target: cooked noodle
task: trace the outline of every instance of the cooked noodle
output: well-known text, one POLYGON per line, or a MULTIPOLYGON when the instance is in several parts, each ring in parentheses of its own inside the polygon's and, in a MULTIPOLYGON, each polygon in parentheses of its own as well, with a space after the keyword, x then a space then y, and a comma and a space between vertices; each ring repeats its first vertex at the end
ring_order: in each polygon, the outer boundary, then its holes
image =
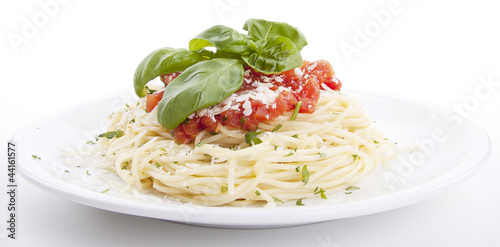
POLYGON ((361 180, 377 165, 393 157, 396 153, 394 144, 387 140, 372 124, 372 121, 355 98, 330 90, 322 91, 314 113, 299 113, 294 121, 290 120, 292 112, 287 112, 272 121, 266 121, 259 124, 258 131, 264 131, 257 136, 263 143, 250 146, 245 140, 245 135, 248 131, 229 129, 220 124, 218 134, 213 134, 203 131, 197 136, 193 144, 177 144, 171 133, 160 126, 156 119, 156 111, 145 113, 145 100, 141 99, 136 106, 127 106, 111 115, 109 131, 124 130, 124 135, 119 138, 100 138, 99 143, 117 174, 127 183, 134 186, 140 191, 155 190, 183 202, 191 202, 199 205, 212 206, 224 205, 243 206, 255 204, 272 206, 304 198, 320 198, 322 190, 328 195, 343 190, 361 180), (271 132, 279 124, 283 125, 279 130, 271 132))

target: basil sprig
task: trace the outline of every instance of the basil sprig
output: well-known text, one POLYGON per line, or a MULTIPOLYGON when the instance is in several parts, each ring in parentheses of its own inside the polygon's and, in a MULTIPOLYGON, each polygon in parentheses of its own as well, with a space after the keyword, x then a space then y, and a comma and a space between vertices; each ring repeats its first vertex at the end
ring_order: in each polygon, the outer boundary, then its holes
POLYGON ((144 58, 137 68, 134 77, 134 85, 135 93, 140 97, 144 97, 146 84, 161 74, 165 74, 183 71, 180 75, 167 85, 162 99, 158 105, 158 121, 165 129, 173 129, 181 123, 190 115, 197 110, 212 106, 221 102, 239 89, 243 83, 244 65, 247 65, 260 72, 268 74, 277 74, 301 66, 303 62, 300 52, 307 42, 303 34, 296 28, 282 22, 275 22, 258 19, 250 19, 245 22, 243 28, 248 34, 243 34, 229 27, 217 25, 203 31, 189 42, 189 49, 162 48, 154 51, 144 58), (208 47, 215 47, 215 52, 205 49, 208 47))

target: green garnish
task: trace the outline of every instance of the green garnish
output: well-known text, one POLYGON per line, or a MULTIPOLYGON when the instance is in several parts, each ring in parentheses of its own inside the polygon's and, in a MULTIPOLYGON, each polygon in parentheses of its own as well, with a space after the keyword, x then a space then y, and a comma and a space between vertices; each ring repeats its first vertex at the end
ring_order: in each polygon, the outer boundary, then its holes
POLYGON ((374 140, 374 143, 376 144, 380 143, 378 141, 374 140))
POLYGON ((300 172, 300 166, 298 166, 295 168, 296 172, 300 172))
POLYGON ((298 137, 299 139, 298 134, 296 134, 291 137, 296 138, 298 139, 298 137))
POLYGON ((272 196, 273 200, 276 202, 282 202, 280 203, 284 204, 284 202, 278 198, 274 196, 272 196))
POLYGON ((271 131, 271 132, 275 132, 279 130, 283 125, 281 124, 279 124, 275 126, 271 131))
POLYGON ((357 154, 353 154, 352 157, 354 158, 353 161, 354 162, 358 157, 358 155, 357 154))
POLYGON ((291 121, 295 120, 299 112, 302 102, 303 101, 299 101, 295 107, 295 108, 291 117, 290 120, 293 120, 291 121))
POLYGON ((296 201, 296 205, 299 206, 304 206, 305 204, 301 201, 305 198, 300 198, 296 201))
POLYGON ((196 144, 195 147, 200 147, 204 145, 206 143, 202 142, 200 142, 196 144))
POLYGON ((256 190, 255 193, 258 197, 259 196, 262 194, 260 192, 256 190))
POLYGON ((91 175, 87 169, 86 173, 89 177, 91 175))
POLYGON ((157 162, 155 162, 156 169, 157 167, 159 169, 160 168, 160 164, 157 162))
POLYGON ((146 84, 160 75, 183 71, 182 74, 175 78, 165 89, 163 97, 158 106, 158 122, 166 129, 173 129, 195 111, 212 106, 221 102, 239 89, 243 83, 244 67, 248 66, 259 72, 266 74, 278 74, 301 66, 303 62, 300 52, 307 42, 303 34, 296 28, 286 23, 269 21, 260 19, 248 19, 243 27, 247 34, 240 33, 236 30, 222 25, 217 25, 207 29, 189 41, 188 49, 161 48, 152 52, 141 61, 134 74, 134 90, 139 97, 143 97, 150 92, 146 84), (214 47, 215 51, 209 51, 206 47, 214 47))
POLYGON ((107 137, 105 138, 111 139, 115 137, 117 138, 122 137, 124 133, 123 130, 117 129, 119 130, 113 131, 109 131, 98 135, 98 137, 102 138, 103 137, 107 137))
POLYGON ((257 138, 252 139, 253 143, 256 145, 262 143, 262 140, 261 139, 256 137, 257 138))
POLYGON ((41 160, 41 157, 38 156, 33 154, 32 157, 33 159, 37 160, 41 160))
POLYGON ((308 170, 307 165, 304 165, 302 169, 302 181, 304 184, 304 185, 308 183, 310 175, 309 171, 308 170))
POLYGON ((223 193, 227 192, 228 188, 227 186, 221 186, 221 193, 223 193))
POLYGON ((321 194, 321 198, 323 199, 327 199, 326 194, 325 196, 325 191, 321 188, 319 188, 319 191, 317 186, 314 192, 314 195, 321 194))
POLYGON ((254 144, 256 145, 262 143, 262 140, 258 138, 257 139, 257 135, 261 134, 264 132, 262 131, 257 132, 253 131, 249 131, 249 132, 245 134, 245 142, 250 146, 252 146, 254 144))
POLYGON ((101 191, 101 193, 105 193, 109 191, 111 189, 108 189, 101 191))
POLYGON ((359 187, 355 186, 350 186, 346 188, 346 190, 345 194, 352 194, 353 191, 360 189, 359 187))
POLYGON ((240 122, 243 126, 246 121, 245 117, 241 117, 240 120, 240 122))

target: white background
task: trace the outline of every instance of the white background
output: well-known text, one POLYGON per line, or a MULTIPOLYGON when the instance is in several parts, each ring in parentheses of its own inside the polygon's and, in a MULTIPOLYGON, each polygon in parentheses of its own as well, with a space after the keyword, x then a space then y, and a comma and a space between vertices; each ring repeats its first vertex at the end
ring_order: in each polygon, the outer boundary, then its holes
MULTIPOLYGON (((330 61, 346 89, 359 89, 405 96, 443 106, 449 109, 465 109, 464 117, 477 123, 488 132, 494 148, 489 160, 477 175, 465 183, 434 198, 416 205, 384 213, 305 226, 277 229, 245 230, 217 229, 191 226, 103 211, 71 202, 44 191, 19 177, 17 241, 8 240, 2 223, 0 246, 102 246, 106 244, 130 246, 329 246, 500 246, 500 156, 497 148, 500 143, 499 119, 500 101, 500 5, 492 1, 388 1, 248 1, 226 0, 190 1, 70 1, 41 0, 37 1, 2 1, 0 5, 0 62, 1 164, 5 164, 6 143, 21 127, 38 118, 64 106, 132 88, 133 73, 140 60, 151 51, 162 46, 185 47, 191 38, 212 25, 223 24, 240 30, 247 18, 261 18, 286 22, 299 27, 310 43, 302 52, 304 58, 310 60, 322 58, 330 61), (486 92, 479 78, 488 78, 494 85, 486 92), (351 55, 342 50, 350 46, 351 55), (478 87, 483 97, 478 98, 478 87)), ((5 223, 6 211, 5 192, 1 192, 0 219, 5 223)), ((2 168, 0 187, 4 188, 6 168, 2 168)))

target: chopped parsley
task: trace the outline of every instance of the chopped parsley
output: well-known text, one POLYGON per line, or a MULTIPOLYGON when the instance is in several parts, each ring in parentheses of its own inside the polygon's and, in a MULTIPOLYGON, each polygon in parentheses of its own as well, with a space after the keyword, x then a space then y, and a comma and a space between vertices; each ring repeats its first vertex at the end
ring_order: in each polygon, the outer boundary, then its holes
POLYGON ((298 166, 295 168, 296 172, 300 172, 300 166, 298 166))
POLYGON ((352 157, 354 158, 353 161, 354 162, 358 157, 358 155, 357 154, 353 154, 352 157))
POLYGON ((308 170, 307 165, 304 165, 302 169, 302 181, 304 184, 304 185, 308 183, 310 175, 309 171, 308 170))
POLYGON ((124 133, 123 130, 117 129, 119 130, 113 131, 111 131, 103 133, 98 135, 98 137, 105 137, 109 139, 111 139, 115 137, 117 138, 122 137, 124 133))
POLYGON ((202 142, 200 142, 196 144, 195 147, 200 147, 204 145, 206 143, 202 142))
POLYGON ((255 132, 256 131, 251 131, 245 134, 245 142, 250 146, 252 146, 254 144, 256 145, 262 143, 262 140, 256 136, 263 133, 263 131, 255 132))
POLYGON ((345 194, 352 194, 353 191, 360 189, 359 187, 355 186, 350 186, 346 188, 346 190, 345 194))
POLYGON ((378 141, 374 140, 374 143, 376 144, 380 143, 378 141))
POLYGON ((243 126, 246 121, 245 117, 241 117, 240 120, 240 122, 243 126))
POLYGON ((296 134, 291 137, 296 138, 298 139, 298 137, 299 139, 298 134, 296 134))
POLYGON ((228 188, 227 186, 221 186, 221 193, 223 193, 227 192, 228 188))
POLYGON ((274 196, 272 196, 273 200, 276 202, 281 202, 283 204, 285 203, 280 199, 274 196))
POLYGON ((41 157, 38 156, 34 154, 33 153, 32 158, 36 160, 41 160, 41 157))
POLYGON ((291 121, 295 120, 299 112, 300 108, 302 104, 302 101, 299 101, 295 107, 295 108, 291 117, 290 120, 293 120, 291 121))
POLYGON ((325 194, 325 190, 324 190, 321 188, 316 187, 315 192, 314 190, 314 195, 320 194, 321 198, 326 200, 327 198, 325 194))
POLYGON ((258 197, 259 196, 262 194, 260 192, 256 190, 255 193, 258 197))
POLYGON ((109 191, 111 189, 108 189, 101 191, 101 193, 105 193, 109 191))
POLYGON ((296 205, 299 206, 304 206, 305 205, 302 200, 305 198, 300 198, 296 201, 296 205))
POLYGON ((279 124, 275 126, 271 131, 271 132, 275 132, 279 130, 283 125, 281 124, 279 124))

